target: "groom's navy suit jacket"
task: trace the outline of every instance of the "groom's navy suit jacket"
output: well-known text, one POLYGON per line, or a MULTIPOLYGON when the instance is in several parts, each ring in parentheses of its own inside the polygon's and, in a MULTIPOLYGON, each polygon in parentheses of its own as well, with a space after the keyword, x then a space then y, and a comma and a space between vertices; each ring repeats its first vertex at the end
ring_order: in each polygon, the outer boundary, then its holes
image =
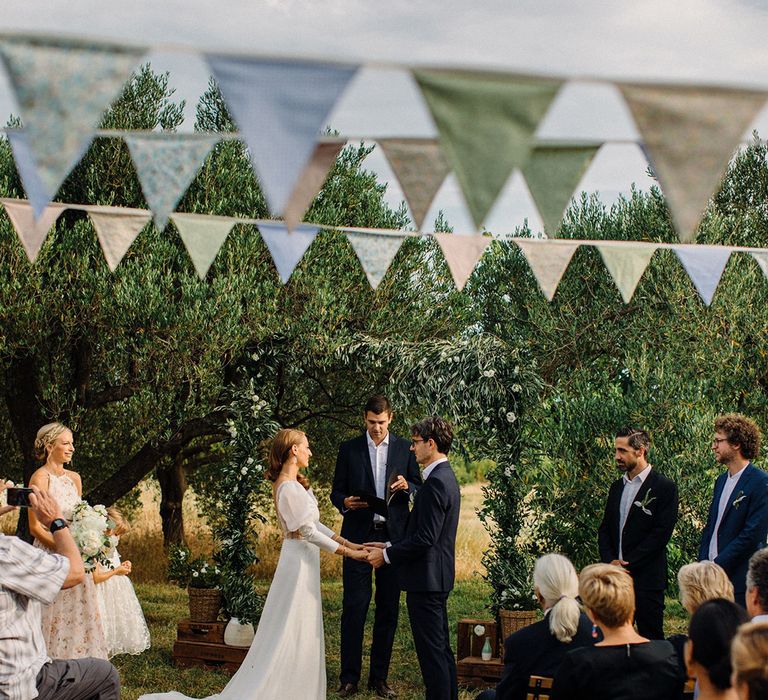
MULTIPOLYGON (((746 589, 746 576, 749 559, 754 552, 766 545, 766 537, 768 533, 768 474, 749 463, 739 479, 726 506, 717 534, 718 552, 715 562, 725 570, 734 585, 734 592, 743 594, 746 589)), ((720 499, 727 477, 727 472, 723 472, 716 480, 706 526, 703 532, 699 553, 699 560, 708 560, 710 543, 714 533, 720 499)))
MULTIPOLYGON (((632 576, 635 588, 639 590, 660 590, 665 588, 667 583, 667 562, 666 549, 678 517, 678 491, 675 483, 652 468, 629 507, 623 531, 622 546, 623 559, 628 562, 627 568, 632 576), (638 501, 646 504, 648 513, 634 503, 638 501)), ((598 531, 598 541, 601 561, 607 563, 619 558, 620 505, 624 481, 623 477, 611 483, 603 520, 598 531)))
MULTIPOLYGON (((367 439, 367 431, 361 435, 345 442, 340 446, 332 486, 331 501, 344 517, 340 535, 353 542, 362 543, 369 537, 374 514, 371 509, 344 510, 344 499, 358 490, 375 494, 376 490, 367 439)), ((409 493, 415 491, 421 483, 421 476, 408 440, 398 437, 390 432, 386 470, 386 490, 389 495, 389 487, 401 474, 409 484, 409 493)), ((408 513, 408 499, 404 496, 393 498, 388 509, 387 524, 390 537, 394 542, 403 536, 408 513)))
POLYGON ((412 510, 408 519, 404 538, 387 548, 387 555, 391 564, 397 567, 400 587, 407 592, 437 592, 448 593, 453 589, 455 574, 455 544, 460 508, 460 489, 454 473, 447 461, 435 466, 415 496, 412 510))

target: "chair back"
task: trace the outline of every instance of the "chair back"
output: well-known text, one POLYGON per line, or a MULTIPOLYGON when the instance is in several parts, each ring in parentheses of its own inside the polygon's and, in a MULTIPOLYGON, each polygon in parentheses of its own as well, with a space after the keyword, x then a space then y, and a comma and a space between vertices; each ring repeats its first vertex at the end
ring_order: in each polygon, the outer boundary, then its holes
POLYGON ((528 688, 528 692, 526 696, 526 700, 549 700, 551 690, 553 682, 553 678, 534 675, 531 675, 529 679, 528 688))

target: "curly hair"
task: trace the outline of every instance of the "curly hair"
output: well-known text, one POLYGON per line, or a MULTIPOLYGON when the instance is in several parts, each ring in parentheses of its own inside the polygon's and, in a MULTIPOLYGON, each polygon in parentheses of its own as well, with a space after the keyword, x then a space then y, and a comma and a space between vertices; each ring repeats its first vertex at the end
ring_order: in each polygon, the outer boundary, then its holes
POLYGON ((716 432, 723 432, 729 444, 739 447, 743 457, 750 460, 759 456, 761 445, 761 433, 756 423, 745 415, 734 413, 729 413, 716 418, 714 426, 716 432))
POLYGON ((69 430, 65 425, 59 422, 52 422, 41 427, 37 432, 33 448, 35 458, 42 461, 47 460, 47 448, 65 431, 69 430))

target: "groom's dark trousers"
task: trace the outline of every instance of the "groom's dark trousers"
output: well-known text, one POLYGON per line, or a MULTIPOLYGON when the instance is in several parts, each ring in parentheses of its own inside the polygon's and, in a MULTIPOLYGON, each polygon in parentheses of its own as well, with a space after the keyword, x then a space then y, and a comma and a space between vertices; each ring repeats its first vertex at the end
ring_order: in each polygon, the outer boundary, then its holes
MULTIPOLYGON (((373 574, 370 564, 345 558, 343 564, 343 604, 341 621, 340 684, 359 683, 362 665, 362 650, 365 622, 372 595, 372 576, 375 575, 375 610, 370 657, 369 681, 387 681, 392 650, 399 613, 400 589, 396 573, 389 567, 381 567, 373 574)), ((409 512, 407 499, 396 499, 390 506, 386 523, 375 524, 371 509, 344 510, 344 499, 358 491, 375 492, 374 476, 365 431, 362 435, 342 444, 339 450, 331 495, 331 500, 344 517, 341 532, 343 537, 355 543, 396 541, 402 538, 409 512)), ((390 433, 386 471, 386 485, 390 484, 401 475, 408 481, 412 491, 421 483, 421 477, 409 442, 390 433)))
POLYGON ((434 467, 415 497, 412 511, 409 517, 404 538, 386 549, 386 556, 397 571, 401 587, 406 591, 407 606, 416 650, 426 691, 425 700, 456 700, 458 696, 456 664, 450 642, 447 614, 447 598, 454 585, 455 567, 455 543, 460 507, 460 493, 458 483, 448 462, 444 461, 434 467))

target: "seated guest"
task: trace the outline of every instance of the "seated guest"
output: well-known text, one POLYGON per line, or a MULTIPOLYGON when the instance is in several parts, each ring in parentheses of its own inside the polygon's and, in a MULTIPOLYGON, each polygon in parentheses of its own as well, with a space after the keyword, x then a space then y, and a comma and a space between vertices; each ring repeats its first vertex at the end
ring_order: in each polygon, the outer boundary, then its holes
POLYGON ((579 593, 587 614, 595 627, 602 629, 603 639, 594 645, 579 648, 567 653, 555 677, 550 700, 656 700, 679 697, 684 682, 673 647, 665 640, 649 640, 639 635, 633 627, 635 602, 632 578, 626 570, 610 564, 595 564, 586 567, 581 573, 579 580, 579 593))
POLYGON ((754 553, 749 560, 746 582, 746 608, 753 622, 768 622, 768 548, 763 548, 754 553))
POLYGON ((768 700, 768 622, 753 622, 740 627, 732 643, 731 649, 732 673, 732 681, 737 693, 738 700, 768 700))
POLYGON ((736 700, 737 696, 731 685, 731 660, 730 655, 731 643, 738 629, 748 618, 744 609, 732 602, 724 599, 715 599, 703 603, 692 616, 689 628, 689 638, 685 647, 685 658, 689 676, 696 679, 698 691, 698 700, 736 700))
POLYGON ((545 615, 543 620, 523 628, 508 637, 505 642, 504 667, 502 678, 496 689, 486 690, 476 700, 526 700, 528 681, 531 675, 553 676, 559 667, 566 653, 572 649, 594 644, 596 640, 591 636, 589 619, 581 611, 576 598, 578 594, 578 579, 572 563, 564 556, 557 554, 547 554, 538 559, 534 567, 533 578, 535 594, 545 615))
MULTIPOLYGON (((45 492, 33 487, 30 510, 51 535, 54 547, 54 554, 32 546, 15 537, 0 535, 0 698, 7 700, 30 700, 36 697, 40 700, 116 700, 120 697, 118 672, 110 663, 102 659, 52 660, 48 657, 41 630, 41 609, 55 599, 60 590, 81 584, 85 577, 82 559, 55 500, 45 492)), ((0 481, 0 493, 6 485, 0 481)))

